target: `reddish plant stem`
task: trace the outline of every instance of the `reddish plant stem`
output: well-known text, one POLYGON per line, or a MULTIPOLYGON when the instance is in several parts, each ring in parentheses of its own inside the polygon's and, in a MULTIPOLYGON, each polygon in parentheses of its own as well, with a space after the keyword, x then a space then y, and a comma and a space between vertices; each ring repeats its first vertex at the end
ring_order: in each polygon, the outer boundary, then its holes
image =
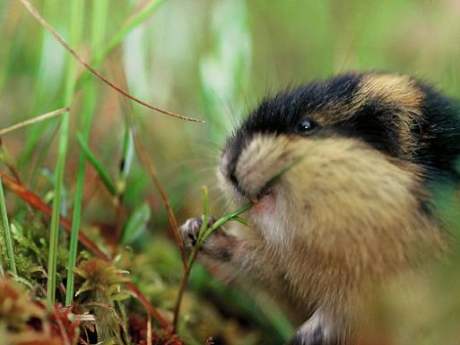
MULTIPOLYGON (((5 186, 13 192, 28 204, 37 210, 49 217, 51 216, 52 210, 46 203, 42 201, 40 197, 34 193, 28 190, 25 186, 21 184, 16 181, 11 177, 0 171, 1 178, 4 180, 5 186)), ((91 253, 100 258, 109 261, 112 259, 109 256, 99 249, 95 243, 90 240, 87 236, 82 233, 80 233, 79 239, 80 243, 88 249, 91 253)), ((65 230, 69 233, 71 226, 71 222, 68 218, 61 217, 60 223, 65 230)))
POLYGON ((171 205, 167 194, 159 180, 156 171, 154 164, 152 160, 145 149, 141 141, 133 130, 134 136, 133 134, 134 145, 139 158, 142 164, 148 171, 154 185, 160 194, 161 199, 164 206, 167 212, 170 229, 172 235, 179 249, 180 253, 183 263, 185 269, 187 265, 187 262, 184 245, 179 232, 179 228, 178 223, 171 205))
POLYGON ((180 284, 177 297, 176 302, 174 309, 173 325, 173 332, 176 332, 177 330, 178 323, 183 296, 185 292, 188 282, 191 270, 194 262, 198 254, 199 250, 199 246, 192 247, 193 248, 188 261, 185 266, 184 271, 180 284))

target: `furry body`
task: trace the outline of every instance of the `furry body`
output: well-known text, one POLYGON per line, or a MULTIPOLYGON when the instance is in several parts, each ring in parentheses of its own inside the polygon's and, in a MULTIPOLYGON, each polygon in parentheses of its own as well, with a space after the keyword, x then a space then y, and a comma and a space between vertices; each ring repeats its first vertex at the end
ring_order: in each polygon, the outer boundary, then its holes
MULTIPOLYGON (((430 87, 408 76, 376 73, 351 73, 284 92, 262 102, 230 137, 223 151, 218 172, 219 184, 230 199, 238 206, 250 200, 257 202, 247 215, 251 228, 216 234, 203 248, 208 260, 217 260, 254 276, 281 298, 298 320, 304 320, 292 344, 343 344, 352 342, 359 324, 361 312, 370 297, 372 285, 383 286, 385 282, 401 273, 415 270, 426 260, 436 256, 445 247, 446 237, 430 203, 430 184, 440 180, 456 180, 455 160, 460 151, 460 126, 453 102, 430 87)), ((193 231, 188 227, 183 227, 184 234, 193 231)))

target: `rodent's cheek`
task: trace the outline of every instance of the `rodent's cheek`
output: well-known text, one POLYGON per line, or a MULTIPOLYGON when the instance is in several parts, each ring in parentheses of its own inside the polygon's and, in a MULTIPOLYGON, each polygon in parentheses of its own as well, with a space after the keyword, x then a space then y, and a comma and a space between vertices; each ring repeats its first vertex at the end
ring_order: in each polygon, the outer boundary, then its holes
POLYGON ((284 192, 278 185, 268 193, 259 199, 249 212, 249 217, 253 225, 255 230, 259 232, 266 241, 279 248, 287 248, 292 238, 287 223, 286 201, 283 196, 284 192))

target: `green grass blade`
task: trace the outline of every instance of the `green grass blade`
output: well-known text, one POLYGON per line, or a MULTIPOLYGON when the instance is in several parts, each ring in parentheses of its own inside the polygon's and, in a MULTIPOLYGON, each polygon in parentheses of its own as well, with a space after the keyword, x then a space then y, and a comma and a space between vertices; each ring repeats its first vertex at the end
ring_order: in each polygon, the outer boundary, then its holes
MULTIPOLYGON (((69 113, 62 115, 58 147, 58 154, 55 172, 53 208, 52 211, 50 233, 50 243, 49 247, 48 268, 47 301, 49 309, 55 304, 57 280, 57 255, 59 238, 60 222, 60 213, 63 193, 64 175, 66 157, 68 148, 69 126, 69 113)), ((77 0, 72 0, 71 7, 69 28, 70 36, 70 41, 73 46, 77 45, 81 38, 82 34, 83 22, 84 2, 77 0)), ((66 58, 68 62, 66 78, 65 95, 65 104, 71 105, 74 93, 77 74, 77 65, 70 57, 66 58)))
POLYGON ((142 234, 146 230, 147 224, 151 217, 151 210, 148 203, 144 202, 138 206, 131 214, 124 227, 121 242, 127 245, 131 243, 142 234))
POLYGON ((11 70, 11 66, 12 56, 11 52, 12 50, 13 40, 5 38, 6 31, 6 27, 8 23, 12 16, 6 16, 6 12, 11 11, 11 9, 15 4, 5 2, 4 8, 0 7, 0 34, 4 38, 2 44, 2 48, 0 52, 0 62, 1 60, 0 69, 0 94, 1 94, 8 78, 9 71, 11 70))
POLYGON ((201 242, 201 237, 205 232, 208 228, 209 216, 209 196, 208 189, 205 185, 202 188, 202 199, 203 211, 202 222, 200 230, 198 236, 198 240, 200 244, 201 242))
MULTIPOLYGON (((74 206, 72 216, 72 225, 70 237, 69 252, 67 267, 67 278, 65 304, 67 305, 71 305, 74 297, 74 270, 76 265, 78 246, 78 238, 81 221, 81 213, 83 193, 85 178, 85 155, 81 152, 79 159, 77 174, 74 202, 74 206)), ((85 92, 84 94, 92 100, 85 99, 86 106, 83 112, 83 117, 86 118, 91 117, 93 112, 96 99, 94 93, 92 94, 85 92)), ((81 139, 87 142, 89 135, 89 124, 84 130, 84 138, 81 139)), ((94 91, 94 83, 88 83, 85 91, 94 91)))
POLYGON ((96 66, 101 63, 104 58, 116 47, 117 47, 130 32, 136 28, 152 15, 161 4, 165 2, 165 0, 152 0, 139 11, 128 18, 127 20, 111 39, 105 48, 98 53, 94 58, 94 63, 96 66))
MULTIPOLYGON (((74 297, 74 271, 76 264, 78 252, 78 238, 82 214, 82 203, 85 178, 86 156, 84 152, 80 152, 74 201, 74 205, 72 217, 72 224, 69 248, 69 254, 67 266, 67 278, 65 302, 66 305, 71 305, 74 297)), ((79 138, 84 144, 88 143, 93 116, 96 104, 96 99, 97 91, 93 80, 85 85, 83 92, 84 98, 84 104, 82 114, 82 134, 79 138)), ((99 0, 93 2, 93 16, 91 42, 94 48, 105 36, 105 32, 108 4, 108 0, 99 0)))
POLYGON ((109 17, 108 9, 109 7, 109 0, 99 0, 92 3, 92 8, 93 14, 91 26, 91 46, 94 53, 97 53, 98 47, 104 39, 106 34, 107 24, 107 20, 109 17))
POLYGON ((0 129, 0 137, 4 135, 19 129, 21 129, 28 126, 53 118, 69 111, 69 108, 65 107, 67 108, 63 108, 33 117, 29 119, 15 124, 5 128, 0 129))
POLYGON ((96 171, 107 189, 114 197, 117 193, 117 189, 111 178, 109 174, 102 163, 98 160, 84 140, 81 134, 77 134, 77 139, 81 149, 85 156, 85 157, 90 163, 96 171))
MULTIPOLYGON (((130 16, 127 20, 121 27, 113 36, 105 47, 100 50, 96 51, 92 58, 91 63, 92 66, 97 67, 102 63, 107 56, 111 53, 113 49, 117 47, 130 32, 135 29, 153 14, 159 6, 167 0, 152 0, 139 11, 130 16)), ((84 85, 89 80, 90 74, 85 72, 81 76, 79 81, 79 85, 84 85)), ((102 40, 96 43, 100 45, 102 40)))
MULTIPOLYGON (((65 301, 66 305, 72 305, 75 289, 75 281, 74 270, 76 265, 78 252, 78 236, 81 222, 83 193, 85 182, 86 154, 81 151, 78 165, 76 186, 75 188, 74 207, 72 217, 72 227, 70 235, 69 258, 67 264, 67 281, 65 301)), ((82 134, 79 138, 84 144, 88 143, 94 112, 96 105, 96 99, 97 91, 93 80, 86 84, 83 93, 85 100, 82 117, 82 134)), ((93 8, 91 44, 94 50, 104 38, 107 21, 108 5, 108 0, 99 0, 93 2, 93 8)))
POLYGON ((1 254, 0 256, 0 277, 4 277, 5 275, 4 267, 2 257, 1 259, 1 254))
POLYGON ((253 205, 252 203, 247 203, 249 204, 244 205, 238 209, 218 219, 211 227, 207 228, 203 235, 200 239, 200 245, 205 242, 208 237, 215 231, 225 224, 226 223, 233 220, 241 214, 249 210, 253 205))
MULTIPOLYGON (((32 74, 33 85, 31 85, 31 113, 43 113, 51 108, 57 108, 63 104, 61 89, 65 71, 65 52, 54 39, 50 33, 43 31, 36 38, 39 48, 35 61, 36 61, 33 76, 32 74)), ((39 146, 42 139, 54 131, 55 121, 50 121, 36 124, 34 127, 27 128, 26 132, 25 141, 22 146, 22 150, 18 162, 19 167, 28 170, 28 178, 32 181, 36 173, 35 168, 32 172, 30 163, 34 161, 34 154, 39 146)), ((62 11, 53 0, 43 1, 42 13, 45 18, 55 18, 62 11)), ((46 156, 50 145, 45 145, 40 155, 46 156)))
MULTIPOLYGON (((79 160, 77 171, 76 183, 74 199, 74 204, 72 216, 72 226, 70 235, 69 254, 67 265, 67 275, 66 290, 65 305, 71 305, 74 297, 74 271, 76 264, 78 248, 78 238, 81 221, 81 214, 83 194, 85 178, 85 168, 86 164, 85 155, 81 152, 79 160)), ((82 112, 83 122, 83 136, 82 140, 87 141, 89 136, 90 122, 96 101, 94 83, 91 82, 87 84, 83 93, 86 97, 84 107, 82 112)))
MULTIPOLYGON (((6 247, 8 263, 10 271, 17 277, 17 271, 15 259, 12 239, 10 229, 7 213, 6 205, 5 200, 2 180, 0 176, 0 203, 3 232, 5 245, 6 247)), ((3 272, 3 265, 2 270, 3 272)))
POLYGON ((120 173, 117 183, 118 190, 120 194, 124 194, 126 187, 127 179, 131 170, 132 164, 134 157, 134 151, 135 151, 132 131, 128 123, 126 123, 122 150, 123 154, 122 158, 123 162, 120 173))

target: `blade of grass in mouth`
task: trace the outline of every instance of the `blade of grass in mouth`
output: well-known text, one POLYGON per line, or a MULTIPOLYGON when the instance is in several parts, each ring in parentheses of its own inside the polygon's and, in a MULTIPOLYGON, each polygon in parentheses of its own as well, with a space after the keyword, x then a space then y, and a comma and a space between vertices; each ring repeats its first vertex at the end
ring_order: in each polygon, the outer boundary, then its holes
POLYGON ((283 175, 292 168, 300 162, 302 158, 300 157, 295 159, 277 172, 274 176, 273 175, 259 192, 254 200, 251 200, 252 203, 257 203, 270 189, 281 177, 283 175))

